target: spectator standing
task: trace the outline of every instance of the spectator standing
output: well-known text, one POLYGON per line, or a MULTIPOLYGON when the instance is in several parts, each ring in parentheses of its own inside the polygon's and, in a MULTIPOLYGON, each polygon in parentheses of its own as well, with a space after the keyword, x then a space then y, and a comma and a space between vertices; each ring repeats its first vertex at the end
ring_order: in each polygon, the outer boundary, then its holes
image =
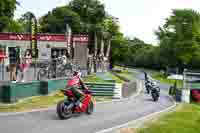
POLYGON ((4 60, 6 57, 4 50, 4 49, 0 44, 0 72, 2 75, 2 80, 4 77, 4 73, 3 75, 4 71, 4 60))
POLYGON ((53 51, 52 58, 52 66, 54 71, 53 76, 53 78, 56 78, 56 74, 57 60, 57 52, 55 51, 53 51))
POLYGON ((0 64, 2 64, 4 60, 5 56, 4 48, 0 45, 0 64))
POLYGON ((26 50, 26 51, 23 58, 22 57, 22 62, 20 64, 20 68, 21 74, 20 81, 23 82, 24 82, 24 76, 28 69, 29 69, 32 62, 32 58, 31 54, 29 50, 26 50))
POLYGON ((16 83, 17 77, 17 71, 16 70, 18 65, 20 61, 19 57, 19 53, 18 50, 19 50, 17 47, 13 49, 12 54, 14 56, 9 57, 10 59, 9 69, 10 73, 10 81, 14 82, 15 83, 16 83))
POLYGON ((67 58, 66 53, 67 55, 66 51, 64 51, 62 57, 62 62, 64 66, 67 64, 67 58))
POLYGON ((146 72, 144 70, 143 73, 144 71, 144 76, 146 82, 148 80, 148 76, 146 72))

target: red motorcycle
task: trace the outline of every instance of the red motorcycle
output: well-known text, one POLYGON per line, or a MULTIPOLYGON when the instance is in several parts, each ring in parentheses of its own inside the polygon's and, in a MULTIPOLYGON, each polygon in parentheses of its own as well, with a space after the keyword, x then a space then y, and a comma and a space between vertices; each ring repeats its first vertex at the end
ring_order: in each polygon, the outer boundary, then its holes
POLYGON ((67 119, 73 116, 73 114, 76 114, 85 113, 89 115, 93 113, 94 105, 94 100, 92 98, 92 92, 88 89, 83 90, 85 97, 82 101, 82 106, 80 106, 76 105, 77 100, 78 100, 70 88, 73 87, 81 87, 80 78, 80 73, 77 73, 77 74, 73 76, 73 78, 68 81, 65 89, 61 90, 61 91, 66 97, 66 99, 61 101, 57 104, 57 114, 60 119, 67 119))

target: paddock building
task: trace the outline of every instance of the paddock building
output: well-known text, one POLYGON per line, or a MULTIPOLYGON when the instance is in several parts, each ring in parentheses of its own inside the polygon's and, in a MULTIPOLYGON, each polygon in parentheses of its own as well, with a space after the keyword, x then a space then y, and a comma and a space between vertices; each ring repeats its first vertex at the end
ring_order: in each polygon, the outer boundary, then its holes
MULTIPOLYGON (((64 53, 64 50, 68 55, 69 47, 72 57, 81 68, 86 70, 87 68, 88 47, 89 37, 86 35, 76 35, 68 36, 64 34, 37 34, 37 40, 38 56, 37 60, 50 60, 53 56, 53 54, 57 54, 56 56, 61 53, 64 53)), ((13 56, 16 56, 12 51, 17 49, 17 55, 18 53, 21 58, 23 56, 26 50, 31 48, 30 41, 30 34, 9 33, 0 33, 0 44, 4 49, 4 51, 7 57, 4 62, 5 66, 9 64, 10 60, 13 56)))

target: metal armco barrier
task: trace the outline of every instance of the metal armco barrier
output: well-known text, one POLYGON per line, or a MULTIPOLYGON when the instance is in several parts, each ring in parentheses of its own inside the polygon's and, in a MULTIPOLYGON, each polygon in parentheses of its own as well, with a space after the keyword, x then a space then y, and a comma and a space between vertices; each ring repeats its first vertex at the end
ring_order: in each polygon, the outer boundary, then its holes
MULTIPOLYGON (((44 81, 36 81, 25 83, 12 83, 8 82, 0 85, 0 102, 5 103, 12 103, 16 102, 21 99, 29 97, 42 95, 46 95, 54 91, 64 88, 68 79, 64 78, 63 79, 59 79, 44 81)), ((91 88, 92 91, 94 96, 110 96, 118 99, 122 97, 122 91, 121 93, 122 85, 122 84, 115 83, 113 80, 113 83, 86 83, 87 86, 91 88)))
POLYGON ((41 86, 41 90, 43 93, 41 94, 46 95, 53 92, 63 88, 65 87, 67 82, 69 79, 70 78, 62 78, 58 79, 54 79, 42 81, 40 81, 41 86))
POLYGON ((29 83, 16 83, 18 84, 10 83, 4 83, 4 84, 0 86, 0 91, 1 89, 0 94, 1 92, 0 97, 0 102, 7 103, 11 103, 15 102, 20 99, 23 98, 34 96, 40 95, 41 93, 41 86, 40 82, 36 81, 29 83))

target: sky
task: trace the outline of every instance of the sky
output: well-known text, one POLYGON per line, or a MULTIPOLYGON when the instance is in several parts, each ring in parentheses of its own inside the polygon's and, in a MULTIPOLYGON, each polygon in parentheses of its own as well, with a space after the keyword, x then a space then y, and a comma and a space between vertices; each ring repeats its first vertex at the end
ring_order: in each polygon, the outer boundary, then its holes
MULTIPOLYGON (((121 29, 125 36, 132 37, 137 37, 143 40, 147 43, 154 44, 158 43, 157 42, 156 35, 155 37, 154 32, 158 27, 159 25, 163 25, 167 17, 171 15, 172 9, 175 9, 190 8, 200 12, 200 0, 100 0, 105 4, 106 10, 107 12, 113 16, 119 18, 119 22, 121 29)), ((45 14, 49 11, 58 6, 61 6, 66 4, 70 1, 68 0, 17 0, 21 3, 21 7, 17 7, 17 9, 15 13, 15 18, 19 18, 22 14, 28 11, 34 12, 33 13, 37 16, 35 17, 39 17, 45 14)))

